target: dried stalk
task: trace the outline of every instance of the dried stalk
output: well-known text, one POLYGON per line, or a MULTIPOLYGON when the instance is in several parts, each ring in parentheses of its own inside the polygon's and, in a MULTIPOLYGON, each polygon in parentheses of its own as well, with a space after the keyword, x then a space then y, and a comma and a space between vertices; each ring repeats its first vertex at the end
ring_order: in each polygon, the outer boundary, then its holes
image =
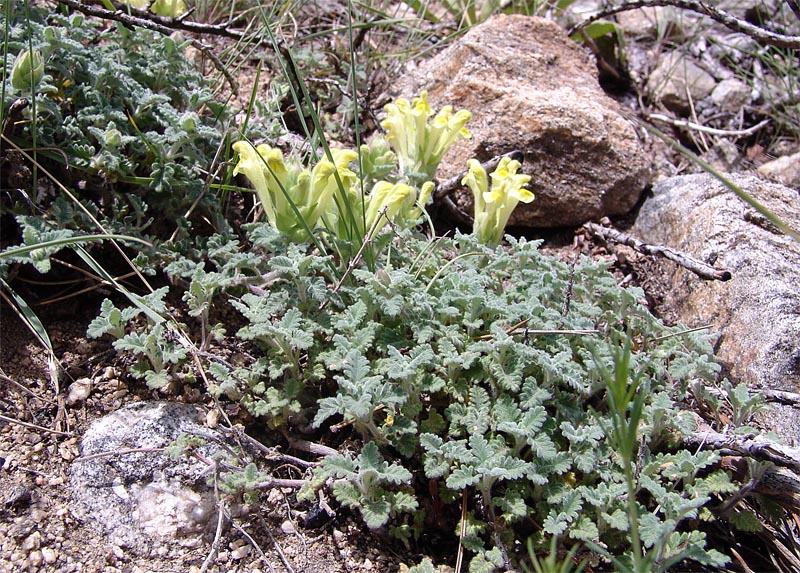
MULTIPOLYGON (((224 25, 207 25, 184 20, 180 18, 167 18, 135 9, 126 5, 120 5, 119 9, 113 11, 97 6, 84 4, 79 0, 58 0, 59 3, 88 15, 102 19, 116 21, 129 26, 148 29, 169 36, 177 30, 183 30, 198 33, 212 33, 239 39, 243 36, 243 32, 231 30, 224 25)), ((190 39, 191 45, 202 53, 212 61, 214 65, 225 78, 231 87, 233 93, 238 93, 238 83, 214 52, 213 48, 204 44, 196 39, 190 39)))
POLYGON ((607 241, 611 241, 626 245, 641 253, 652 256, 660 256, 673 261, 702 278, 708 280, 728 281, 733 277, 729 271, 717 269, 692 257, 686 253, 670 247, 649 245, 627 234, 612 228, 594 223, 587 223, 583 227, 593 234, 607 241))
POLYGON ((777 466, 788 468, 800 474, 800 448, 789 447, 772 441, 760 435, 752 436, 745 436, 719 433, 707 426, 704 430, 692 433, 683 438, 684 445, 690 448, 703 448, 717 451, 724 455, 735 455, 747 457, 762 461, 772 462, 777 466))

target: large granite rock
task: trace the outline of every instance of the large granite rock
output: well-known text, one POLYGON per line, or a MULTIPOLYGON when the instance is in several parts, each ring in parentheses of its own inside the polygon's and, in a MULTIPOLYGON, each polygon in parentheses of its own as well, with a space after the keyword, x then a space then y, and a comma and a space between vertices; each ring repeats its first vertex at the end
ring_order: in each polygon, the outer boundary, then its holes
MULTIPOLYGON (((470 156, 483 160, 517 149, 525 154, 524 171, 533 177, 529 187, 537 195, 534 203, 518 206, 508 224, 532 227, 551 227, 577 225, 592 219, 627 213, 633 206, 651 178, 651 159, 633 124, 624 118, 619 105, 604 93, 598 84, 596 67, 590 56, 576 44, 552 21, 517 15, 498 15, 475 27, 444 51, 423 64, 395 86, 393 95, 409 99, 427 89, 432 107, 447 105, 470 110, 474 116, 467 126, 474 137, 458 144, 445 156, 437 176, 443 179, 462 173, 470 156)), ((472 196, 466 189, 457 199, 458 204, 468 213, 472 213, 472 196)))
POLYGON ((81 443, 81 456, 72 463, 70 483, 73 501, 72 513, 79 519, 90 522, 108 537, 109 542, 134 555, 168 554, 174 546, 195 547, 214 532, 216 524, 216 506, 213 489, 207 482, 210 470, 208 465, 188 456, 173 459, 163 450, 182 434, 200 437, 205 443, 196 450, 209 460, 223 451, 224 436, 199 422, 200 411, 192 405, 166 402, 134 403, 95 421, 86 432, 81 443))
MULTIPOLYGON (((679 267, 662 265, 662 269, 672 269, 672 276, 666 276, 671 292, 669 310, 690 326, 710 325, 721 335, 717 353, 726 366, 733 381, 746 383, 750 387, 800 392, 800 243, 781 233, 765 218, 709 174, 699 174, 665 179, 654 186, 653 196, 644 202, 632 232, 651 244, 662 244, 684 250, 700 259, 730 271, 734 277, 728 282, 704 281, 679 267)), ((796 190, 753 177, 734 177, 733 181, 795 229, 800 229, 800 198, 796 190)), ((762 420, 765 425, 791 444, 800 444, 800 420, 792 408, 772 405, 762 420)))

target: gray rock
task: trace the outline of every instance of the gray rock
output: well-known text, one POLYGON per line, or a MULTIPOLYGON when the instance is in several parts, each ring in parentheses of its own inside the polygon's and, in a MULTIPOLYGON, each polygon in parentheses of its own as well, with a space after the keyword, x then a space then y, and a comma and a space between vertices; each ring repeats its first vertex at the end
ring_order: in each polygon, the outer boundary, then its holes
MULTIPOLYGON (((532 227, 550 227, 576 225, 591 219, 627 213, 633 206, 651 178, 651 158, 639 138, 633 124, 625 119, 618 104, 606 95, 598 85, 596 67, 590 56, 551 21, 523 16, 498 15, 479 25, 397 84, 394 95, 410 98, 427 89, 432 107, 438 109, 445 105, 471 110, 473 117, 467 126, 474 136, 470 141, 460 142, 445 157, 436 176, 442 179, 457 175, 466 169, 466 160, 473 157, 483 161, 518 148, 526 155, 523 171, 533 176, 529 187, 537 195, 532 204, 518 206, 508 224, 532 227)), ((472 196, 467 190, 457 197, 460 208, 472 214, 472 196)))
MULTIPOLYGON (((663 269, 671 269, 673 275, 664 277, 671 295, 664 311, 673 313, 690 326, 710 325, 720 336, 717 354, 727 368, 732 381, 745 383, 750 387, 800 392, 800 283, 797 270, 800 266, 800 243, 781 233, 767 220, 715 178, 705 173, 665 179, 654 186, 653 196, 644 202, 632 232, 646 242, 671 246, 686 251, 700 259, 731 271, 734 277, 728 282, 704 281, 679 267, 662 265, 663 269)), ((796 190, 752 177, 733 177, 733 181, 793 228, 800 229, 800 199, 796 190)), ((800 443, 800 422, 795 411, 787 407, 772 405, 762 419, 763 424, 791 444, 800 443)))
POLYGON ((757 168, 760 173, 769 178, 794 188, 800 188, 800 152, 794 154, 783 156, 763 164, 757 168))
POLYGON ((625 11, 616 15, 617 24, 628 34, 649 39, 662 39, 669 38, 675 40, 683 37, 683 29, 682 16, 676 8, 671 6, 658 6, 656 7, 648 7, 625 11))
POLYGON ((183 456, 174 460, 161 450, 184 433, 204 438, 205 443, 196 450, 210 460, 219 451, 224 440, 221 434, 209 429, 199 422, 204 414, 198 408, 186 404, 165 402, 133 403, 96 421, 86 431, 81 443, 81 457, 72 462, 70 482, 73 503, 72 512, 80 520, 90 522, 114 543, 137 555, 147 556, 166 545, 193 547, 202 543, 204 536, 212 533, 216 524, 216 508, 213 489, 207 483, 209 467, 193 457, 183 456))
POLYGON ((753 94, 753 89, 745 83, 735 78, 729 78, 719 82, 711 93, 711 99, 717 107, 725 111, 734 112, 740 111, 743 107, 751 102, 757 94, 753 94))
POLYGON ((672 51, 661 58, 656 68, 652 71, 645 87, 645 91, 649 99, 654 102, 659 102, 669 109, 677 113, 686 114, 690 108, 690 98, 695 103, 710 95, 716 86, 716 82, 713 76, 697 65, 692 57, 678 51, 672 51))

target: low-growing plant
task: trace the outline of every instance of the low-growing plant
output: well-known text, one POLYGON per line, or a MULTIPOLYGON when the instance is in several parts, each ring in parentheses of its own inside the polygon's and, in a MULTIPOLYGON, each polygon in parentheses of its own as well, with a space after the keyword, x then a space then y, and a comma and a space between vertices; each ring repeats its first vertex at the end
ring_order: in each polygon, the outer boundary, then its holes
MULTIPOLYGON (((17 23, 7 43, 19 56, 15 82, 4 87, 4 114, 26 89, 34 99, 29 123, 15 124, 14 140, 46 157, 44 145, 63 149, 69 163, 119 189, 137 189, 140 193, 96 203, 88 196, 81 202, 111 229, 146 230, 154 208, 162 218, 204 205, 216 235, 188 237, 136 260, 149 271, 162 270, 181 290, 193 331, 168 315, 166 287, 143 297, 118 288, 134 305, 124 309, 107 300, 88 330, 91 337, 112 336, 114 349, 137 360, 130 374, 169 392, 172 380, 191 381, 197 365, 212 397, 236 402, 270 427, 314 433, 320 442, 347 433, 347 449, 324 458, 300 495, 315 500, 320 488, 328 488, 340 504, 359 513, 369 528, 384 529, 408 545, 421 537, 429 520, 446 524, 472 556, 470 571, 488 571, 525 562, 524 540, 554 557, 533 563, 558 564, 558 551, 582 544, 611 559, 620 570, 664 570, 685 559, 716 567, 727 558, 707 545, 697 524, 714 518, 714 503, 740 488, 719 466, 717 453, 684 449, 680 437, 694 430, 694 418, 677 405, 688 398, 690 381, 717 385, 718 367, 709 358, 712 349, 702 333, 667 327, 640 305, 641 290, 620 288, 603 265, 583 259, 571 265, 541 254, 538 242, 510 238, 500 246, 508 215, 518 202, 532 200, 516 162, 504 161, 491 175, 473 162, 464 181, 477 198, 474 234, 430 240, 414 228, 432 191, 435 169, 450 144, 466 135, 467 111, 431 110, 425 96, 388 105, 385 136, 353 150, 331 150, 322 134, 320 117, 309 114, 325 154, 308 165, 267 145, 236 142, 237 170, 252 180, 267 220, 243 225, 234 236, 203 182, 203 169, 223 138, 203 111, 220 112, 198 82, 198 98, 185 89, 190 78, 175 40, 151 41, 152 36, 117 25, 113 33, 79 17, 55 15, 52 29, 33 17, 33 37, 17 23), (129 75, 128 99, 118 100, 101 80, 113 72, 129 75), (217 311, 238 313, 239 328, 212 322, 217 311), (64 65, 55 46, 69 54, 74 67, 64 65), (235 356, 217 351, 216 344, 237 349, 235 356)), ((58 196, 45 220, 18 218, 29 251, 15 252, 44 271, 59 240, 80 240, 81 210, 58 196)), ((232 494, 251 493, 266 479, 255 463, 229 470, 220 489, 232 494)), ((727 395, 742 424, 758 404, 748 394, 727 386, 727 395)), ((300 77, 295 102, 310 100, 300 77)), ((23 199, 3 208, 25 212, 23 199)), ((411 570, 433 571, 430 560, 411 570)))
POLYGON ((174 230, 163 226, 166 221, 175 221, 187 232, 191 214, 202 215, 220 231, 228 227, 216 198, 206 184, 216 151, 223 141, 220 128, 226 109, 215 101, 200 74, 185 60, 183 40, 121 25, 105 26, 80 14, 62 15, 21 0, 7 2, 0 25, 7 28, 0 119, 5 118, 0 160, 9 161, 14 145, 29 152, 37 164, 30 166, 34 173, 40 163, 71 189, 78 189, 83 210, 70 198, 46 185, 40 187, 34 199, 15 192, 3 197, 0 213, 44 215, 55 228, 96 228, 84 209, 104 225, 105 231, 168 238, 174 230))
MULTIPOLYGON (((375 270, 353 268, 350 279, 339 284, 326 261, 264 222, 248 226, 249 244, 255 288, 229 298, 246 323, 234 336, 248 345, 255 361, 236 365, 220 360, 209 363, 212 394, 239 402, 271 426, 313 425, 323 435, 349 428, 363 444, 361 451, 326 457, 305 493, 308 497, 330 480, 337 501, 360 512, 370 527, 387 527, 407 543, 421 535, 427 515, 460 529, 459 498, 465 494, 468 503, 465 548, 472 552, 475 571, 517 560, 514 547, 534 531, 535 544, 555 536, 566 543, 587 542, 641 572, 645 564, 660 570, 684 558, 718 566, 726 559, 705 546, 704 533, 683 524, 700 516, 701 509, 737 487, 717 466, 718 455, 681 449, 679 436, 694 430, 694 419, 674 404, 687 397, 690 379, 714 381, 718 372, 702 334, 667 328, 639 305, 639 291, 620 289, 603 266, 584 259, 573 267, 538 252, 538 243, 511 239, 508 247, 488 247, 466 234, 432 244, 412 230, 401 232, 386 248, 375 270), (627 336, 637 343, 625 352, 627 336)), ((225 263, 218 261, 191 276, 221 273, 225 263)), ((212 241, 219 249, 224 237, 212 241)))

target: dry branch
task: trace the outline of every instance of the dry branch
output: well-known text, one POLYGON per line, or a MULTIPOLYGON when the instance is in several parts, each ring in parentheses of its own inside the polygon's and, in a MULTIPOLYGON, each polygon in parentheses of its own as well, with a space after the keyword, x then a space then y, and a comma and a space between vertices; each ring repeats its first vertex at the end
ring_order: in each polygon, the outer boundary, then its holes
POLYGON ((684 445, 690 448, 700 448, 714 450, 724 455, 734 455, 747 457, 762 461, 772 462, 777 466, 788 468, 800 474, 800 448, 785 446, 770 440, 760 435, 754 436, 745 436, 719 433, 707 426, 704 430, 692 433, 683 438, 684 445))
POLYGON ((666 246, 649 245, 627 234, 612 228, 594 223, 588 223, 583 226, 593 234, 607 241, 611 241, 626 245, 641 253, 653 256, 661 256, 675 262, 704 279, 726 281, 732 278, 730 271, 717 269, 692 257, 686 253, 666 246))
POLYGON ((615 14, 640 8, 663 6, 671 6, 705 15, 734 31, 745 34, 762 43, 782 48, 800 49, 800 36, 794 36, 777 33, 752 24, 715 7, 698 0, 636 0, 615 6, 609 6, 575 26, 569 32, 570 36, 593 22, 615 14))
MULTIPOLYGON (((438 201, 444 199, 463 186, 461 182, 464 177, 470 172, 466 170, 456 176, 452 177, 437 185, 432 194, 434 201, 438 201)), ((480 163, 487 173, 490 173, 496 169, 500 161, 504 157, 508 157, 521 163, 524 161, 524 155, 520 150, 515 150, 508 153, 494 157, 486 162, 480 163)))
MULTIPOLYGON (((119 9, 113 11, 97 6, 85 4, 79 0, 58 0, 59 3, 90 16, 118 22, 133 27, 145 28, 169 36, 177 30, 189 31, 196 33, 216 34, 236 38, 242 38, 243 32, 230 29, 225 25, 207 25, 184 20, 180 18, 165 18, 143 11, 138 10, 126 5, 119 5, 119 9)), ((238 83, 219 59, 211 47, 204 44, 196 39, 190 39, 191 45, 211 60, 220 73, 225 77, 234 93, 238 93, 238 83)))

